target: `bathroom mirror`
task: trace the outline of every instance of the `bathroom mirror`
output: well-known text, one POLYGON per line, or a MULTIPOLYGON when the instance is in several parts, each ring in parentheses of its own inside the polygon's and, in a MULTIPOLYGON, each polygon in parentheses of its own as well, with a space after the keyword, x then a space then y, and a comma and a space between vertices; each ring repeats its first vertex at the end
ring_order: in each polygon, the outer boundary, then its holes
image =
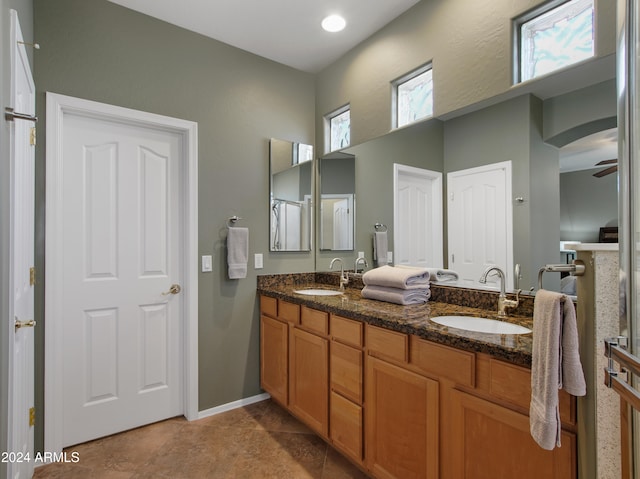
POLYGON ((319 249, 323 251, 350 251, 354 250, 355 226, 355 156, 348 154, 337 152, 327 155, 319 160, 320 197, 319 218, 319 249))
MULTIPOLYGON (((564 84, 556 78, 538 81, 537 86, 544 95, 535 91, 516 91, 490 104, 478 105, 455 117, 444 119, 431 119, 345 149, 342 153, 352 155, 356 164, 355 191, 359 197, 353 253, 339 255, 352 265, 358 251, 363 251, 371 264, 372 238, 375 222, 389 225, 389 252, 394 249, 393 208, 393 162, 443 172, 446 204, 446 177, 447 173, 509 160, 513 163, 512 177, 513 223, 513 265, 520 265, 521 277, 515 282, 515 271, 504 271, 511 276, 513 288, 537 289, 538 270, 544 265, 569 262, 572 258, 560 249, 560 241, 578 240, 598 243, 598 227, 611 227, 610 220, 616 219, 617 211, 599 212, 608 203, 616 204, 615 173, 598 178, 592 175, 612 165, 604 165, 590 171, 572 172, 560 172, 560 164, 571 151, 572 142, 601 130, 605 137, 617 138, 610 130, 616 122, 615 85, 613 63, 609 60, 590 66, 602 80, 598 83, 581 82, 576 76, 588 77, 577 69, 573 75, 566 75, 564 84), (542 130, 564 122, 570 126, 553 134, 542 130), (576 215, 577 204, 586 206, 578 223, 576 215), (571 199, 571 195, 586 193, 590 198, 581 200, 571 199), (602 198, 606 190, 611 190, 611 202, 602 198)), ((560 286, 560 273, 549 273, 544 276, 544 288, 558 290, 560 286)), ((327 270, 330 257, 319 250, 316 258, 318 270, 327 270)), ((445 253, 444 267, 450 267, 445 212, 443 226, 445 253)), ((600 161, 593 158, 591 169, 600 161)))
POLYGON ((270 139, 270 251, 308 251, 312 250, 313 224, 313 146, 279 139, 270 139))

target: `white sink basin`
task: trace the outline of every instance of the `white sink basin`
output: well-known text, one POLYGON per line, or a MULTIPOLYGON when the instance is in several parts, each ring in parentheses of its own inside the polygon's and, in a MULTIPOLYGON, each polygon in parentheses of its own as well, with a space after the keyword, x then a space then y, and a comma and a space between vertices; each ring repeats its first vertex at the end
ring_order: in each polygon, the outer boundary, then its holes
POLYGON ((431 321, 446 326, 464 330, 478 332, 500 334, 527 334, 533 332, 529 329, 519 325, 502 321, 478 317, 464 316, 442 316, 431 318, 431 321))
POLYGON ((294 290, 294 293, 305 295, 330 296, 343 294, 342 292, 337 290, 321 289, 303 289, 299 290, 294 290))

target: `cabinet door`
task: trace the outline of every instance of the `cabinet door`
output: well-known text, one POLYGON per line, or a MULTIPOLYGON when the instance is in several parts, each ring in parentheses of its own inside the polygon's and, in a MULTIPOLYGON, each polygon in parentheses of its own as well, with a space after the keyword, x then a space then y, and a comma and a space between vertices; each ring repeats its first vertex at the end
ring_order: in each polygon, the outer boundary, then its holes
POLYGON ((528 416, 454 389, 451 393, 451 418, 445 422, 449 424, 446 444, 443 445, 443 476, 458 479, 466 478, 481 479, 509 478, 528 479, 567 479, 576 477, 575 461, 576 447, 576 439, 574 434, 563 431, 561 437, 562 447, 549 451, 540 448, 530 436, 529 421, 528 416))
POLYGON ((438 383, 434 381, 372 357, 367 357, 365 404, 365 442, 367 466, 376 477, 405 479, 418 478, 437 478, 439 473, 438 460, 438 383))
POLYGON ((328 373, 328 340, 297 328, 293 328, 291 336, 290 349, 290 410, 309 426, 324 437, 328 436, 328 396, 329 392, 328 373))
POLYGON ((261 336, 260 341, 261 349, 260 353, 261 357, 260 369, 261 375, 261 387, 271 395, 273 399, 285 406, 288 402, 288 324, 278 320, 262 315, 261 316, 261 336))
POLYGON ((340 450, 357 462, 361 464, 363 455, 362 442, 362 437, 363 431, 362 424, 363 420, 362 413, 362 407, 334 392, 330 392, 330 434, 333 444, 340 450))

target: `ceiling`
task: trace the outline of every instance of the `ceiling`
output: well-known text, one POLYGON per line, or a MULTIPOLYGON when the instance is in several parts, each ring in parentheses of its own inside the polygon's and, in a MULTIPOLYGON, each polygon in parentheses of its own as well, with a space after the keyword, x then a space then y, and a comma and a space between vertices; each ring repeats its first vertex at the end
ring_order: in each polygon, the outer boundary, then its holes
POLYGON ((560 149, 560 173, 596 168, 601 169, 605 167, 597 166, 597 163, 604 160, 617 159, 618 155, 618 132, 616 127, 612 129, 606 130, 587 136, 567 145, 560 149))
POLYGON ((241 49, 306 72, 317 73, 417 3, 420 0, 108 0, 114 3, 212 38, 241 49), (330 33, 323 31, 319 23, 329 14, 341 14, 348 24, 342 32, 330 33))
MULTIPOLYGON (((241 49, 305 72, 317 73, 421 0, 108 0, 114 3, 209 37, 241 49), (347 20, 347 27, 341 33, 326 33, 319 24, 328 14, 341 14, 347 20)), ((592 168, 600 161, 617 157, 617 133, 615 129, 584 138, 560 150, 560 172, 566 172, 592 168)))

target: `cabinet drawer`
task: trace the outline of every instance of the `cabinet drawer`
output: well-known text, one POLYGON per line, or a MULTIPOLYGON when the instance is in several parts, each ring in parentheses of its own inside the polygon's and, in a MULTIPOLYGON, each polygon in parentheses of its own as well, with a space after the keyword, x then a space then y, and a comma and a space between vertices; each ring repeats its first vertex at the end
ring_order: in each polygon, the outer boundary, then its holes
POLYGON ((279 313, 278 318, 287 321, 291 323, 298 324, 300 320, 300 306, 296 304, 287 302, 288 301, 279 300, 278 305, 279 313))
POLYGON ((410 362, 426 372, 440 378, 443 377, 450 379, 461 385, 471 387, 475 387, 475 354, 471 352, 463 351, 417 338, 412 335, 411 354, 410 362))
POLYGON ((335 315, 331 315, 331 320, 330 329, 332 338, 344 343, 358 347, 362 347, 363 343, 363 323, 361 322, 348 319, 335 315))
POLYGON ((330 345, 330 367, 331 389, 339 393, 357 403, 362 405, 363 373, 363 355, 362 351, 343 344, 332 341, 330 345))
POLYGON ((405 334, 373 326, 367 325, 366 332, 366 343, 368 351, 374 355, 379 355, 407 363, 408 357, 408 336, 405 334))
POLYGON ((277 299, 265 296, 260 296, 260 311, 264 314, 273 317, 277 317, 277 299))
POLYGON ((306 329, 317 332, 324 335, 328 335, 328 313, 312 309, 302 305, 300 319, 300 324, 306 328, 306 329))
MULTIPOLYGON (((529 409, 531 397, 531 370, 491 358, 489 361, 489 393, 494 397, 509 402, 526 410, 529 409)), ((575 400, 565 391, 561 390, 559 393, 559 405, 561 421, 566 424, 576 425, 576 412, 573 406, 575 400)))
POLYGON ((363 453, 363 412, 361 407, 331 391, 330 400, 330 438, 335 446, 359 463, 362 463, 363 453))

